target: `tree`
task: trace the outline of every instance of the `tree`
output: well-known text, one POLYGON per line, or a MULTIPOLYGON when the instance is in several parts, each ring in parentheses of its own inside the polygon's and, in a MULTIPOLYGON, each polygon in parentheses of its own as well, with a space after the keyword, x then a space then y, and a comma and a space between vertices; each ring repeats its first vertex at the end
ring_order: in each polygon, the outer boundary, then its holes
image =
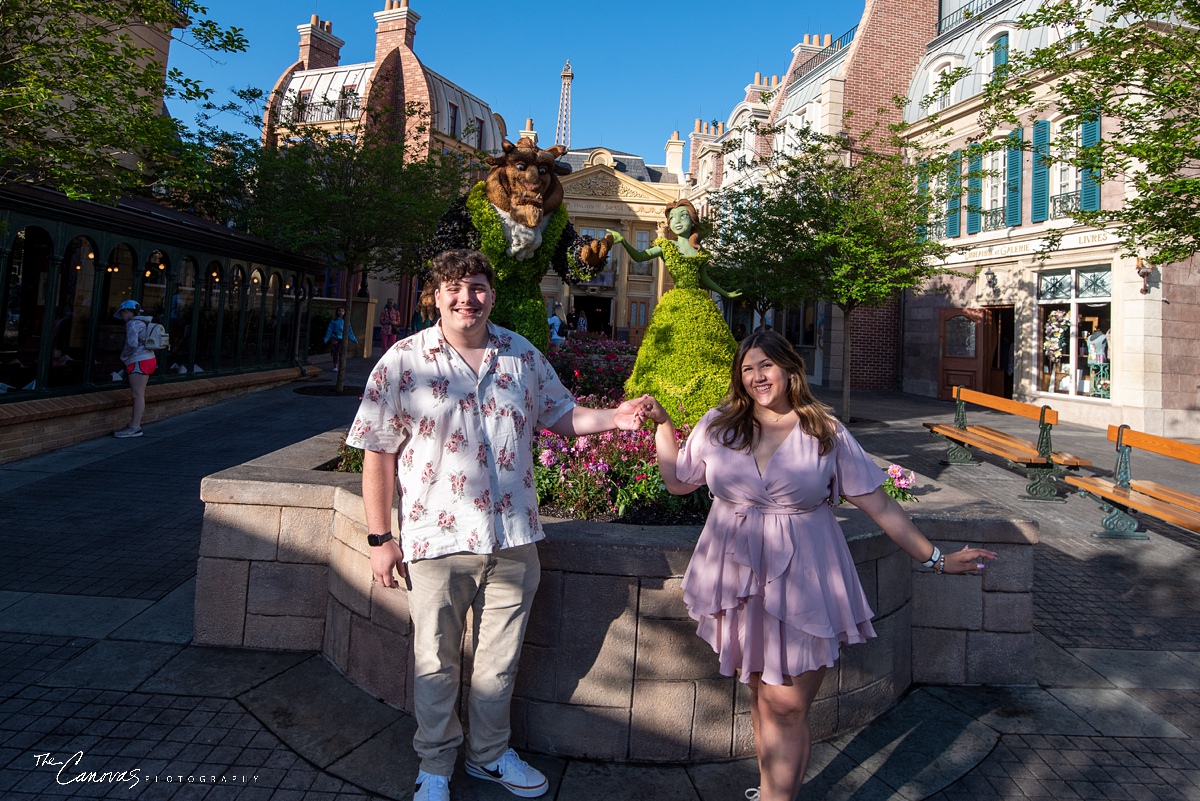
POLYGON ((110 201, 126 194, 145 193, 153 183, 158 168, 180 161, 182 126, 162 112, 165 98, 183 101, 207 99, 210 91, 161 62, 175 29, 186 29, 178 41, 211 53, 244 51, 247 41, 239 28, 222 28, 206 16, 206 9, 191 0, 0 0, 0 182, 47 184, 75 198, 110 201), (149 43, 161 38, 163 54, 149 43))
MULTIPOLYGON (((371 124, 368 115, 336 125, 281 124, 264 144, 202 126, 208 137, 196 150, 208 153, 206 179, 188 184, 177 198, 221 219, 229 219, 236 227, 294 251, 315 257, 347 275, 346 320, 351 320, 357 285, 365 274, 385 273, 392 277, 415 272, 424 261, 438 221, 462 187, 466 164, 453 155, 437 153, 423 154, 414 142, 426 129, 427 115, 423 108, 411 103, 404 114, 410 124, 407 136, 386 125, 371 124)), ((346 351, 343 347, 336 390, 344 390, 346 351)), ((251 91, 243 96, 252 100, 259 96, 251 91)))
MULTIPOLYGON (((905 290, 918 288, 931 278, 947 271, 935 263, 952 250, 924 232, 937 221, 931 213, 960 191, 951 159, 935 152, 901 152, 893 139, 873 144, 879 126, 867 129, 856 143, 847 136, 826 136, 804 129, 795 134, 786 152, 776 152, 764 166, 764 180, 756 186, 735 187, 719 194, 715 253, 725 265, 734 265, 741 255, 751 260, 751 281, 762 281, 768 296, 831 301, 844 312, 842 421, 849 421, 852 353, 850 333, 855 310, 882 306, 905 290), (931 176, 950 175, 948 180, 930 181, 931 176)), ((737 283, 737 268, 731 268, 731 283, 737 283)))
POLYGON ((1010 50, 1005 78, 985 86, 985 109, 980 120, 989 132, 1043 115, 1053 105, 1066 119, 1058 134, 1038 155, 1049 162, 1071 165, 1081 171, 1085 191, 1095 191, 1098 208, 1098 180, 1122 178, 1131 189, 1119 208, 1074 211, 1071 216, 1077 223, 1115 230, 1123 238, 1126 255, 1141 255, 1157 265, 1183 261, 1200 250, 1200 216, 1195 212, 1200 198, 1200 79, 1200 5, 1182 0, 1054 0, 1017 19, 1023 30, 1045 29, 1057 32, 1057 40, 1028 52, 1010 50), (1099 120, 1112 121, 1112 136, 1098 137, 1099 120))

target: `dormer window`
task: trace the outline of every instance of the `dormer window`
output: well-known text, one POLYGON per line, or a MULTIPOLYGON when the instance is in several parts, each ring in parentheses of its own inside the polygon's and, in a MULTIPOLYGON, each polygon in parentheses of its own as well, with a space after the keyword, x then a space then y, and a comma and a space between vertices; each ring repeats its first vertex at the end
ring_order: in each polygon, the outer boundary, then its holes
POLYGON ((458 106, 453 103, 449 103, 448 132, 452 137, 457 137, 459 128, 458 127, 458 106))

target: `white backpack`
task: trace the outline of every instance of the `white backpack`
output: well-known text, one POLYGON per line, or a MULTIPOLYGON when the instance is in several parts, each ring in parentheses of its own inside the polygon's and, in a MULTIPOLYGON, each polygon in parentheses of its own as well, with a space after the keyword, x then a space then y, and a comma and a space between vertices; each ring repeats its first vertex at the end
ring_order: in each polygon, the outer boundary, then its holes
POLYGON ((164 326, 159 323, 154 322, 146 323, 146 329, 141 342, 146 349, 152 351, 164 350, 169 348, 169 337, 164 326))

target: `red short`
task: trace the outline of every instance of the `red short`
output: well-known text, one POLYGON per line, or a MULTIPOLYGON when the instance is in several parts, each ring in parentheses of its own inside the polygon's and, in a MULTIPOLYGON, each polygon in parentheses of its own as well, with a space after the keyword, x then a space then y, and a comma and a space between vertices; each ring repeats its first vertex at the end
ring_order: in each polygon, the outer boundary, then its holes
POLYGON ((151 358, 126 365, 126 370, 128 374, 140 373, 148 376, 153 375, 156 370, 157 363, 156 359, 151 358))

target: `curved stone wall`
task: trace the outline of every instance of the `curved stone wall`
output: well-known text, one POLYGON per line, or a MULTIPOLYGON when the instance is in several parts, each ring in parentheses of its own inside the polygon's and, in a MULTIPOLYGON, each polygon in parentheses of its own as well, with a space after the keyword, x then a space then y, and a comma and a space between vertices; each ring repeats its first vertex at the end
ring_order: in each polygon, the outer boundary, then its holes
MULTIPOLYGON (((716 673, 716 659, 687 617, 679 584, 699 530, 694 527, 647 527, 546 520, 547 539, 539 545, 543 576, 529 624, 513 705, 514 746, 542 753, 624 761, 680 763, 743 756, 754 752, 745 687, 716 673)), ((412 712, 412 652, 406 592, 372 584, 359 477, 311 469, 328 461, 341 432, 331 432, 205 479, 201 489, 206 508, 198 570, 195 641, 200 644, 321 651, 354 683, 393 706, 412 712)), ((914 570, 912 561, 855 509, 847 510, 842 526, 875 616, 876 640, 844 648, 837 665, 828 672, 811 713, 816 736, 824 739, 859 728, 887 710, 914 680, 947 683, 1032 683, 1031 562, 1037 527, 1028 521, 1012 521, 941 486, 938 503, 921 504, 918 525, 944 548, 971 541, 1001 551, 1003 559, 985 576, 934 576, 914 570)), ((471 631, 464 642, 463 676, 470 677, 471 631)))

